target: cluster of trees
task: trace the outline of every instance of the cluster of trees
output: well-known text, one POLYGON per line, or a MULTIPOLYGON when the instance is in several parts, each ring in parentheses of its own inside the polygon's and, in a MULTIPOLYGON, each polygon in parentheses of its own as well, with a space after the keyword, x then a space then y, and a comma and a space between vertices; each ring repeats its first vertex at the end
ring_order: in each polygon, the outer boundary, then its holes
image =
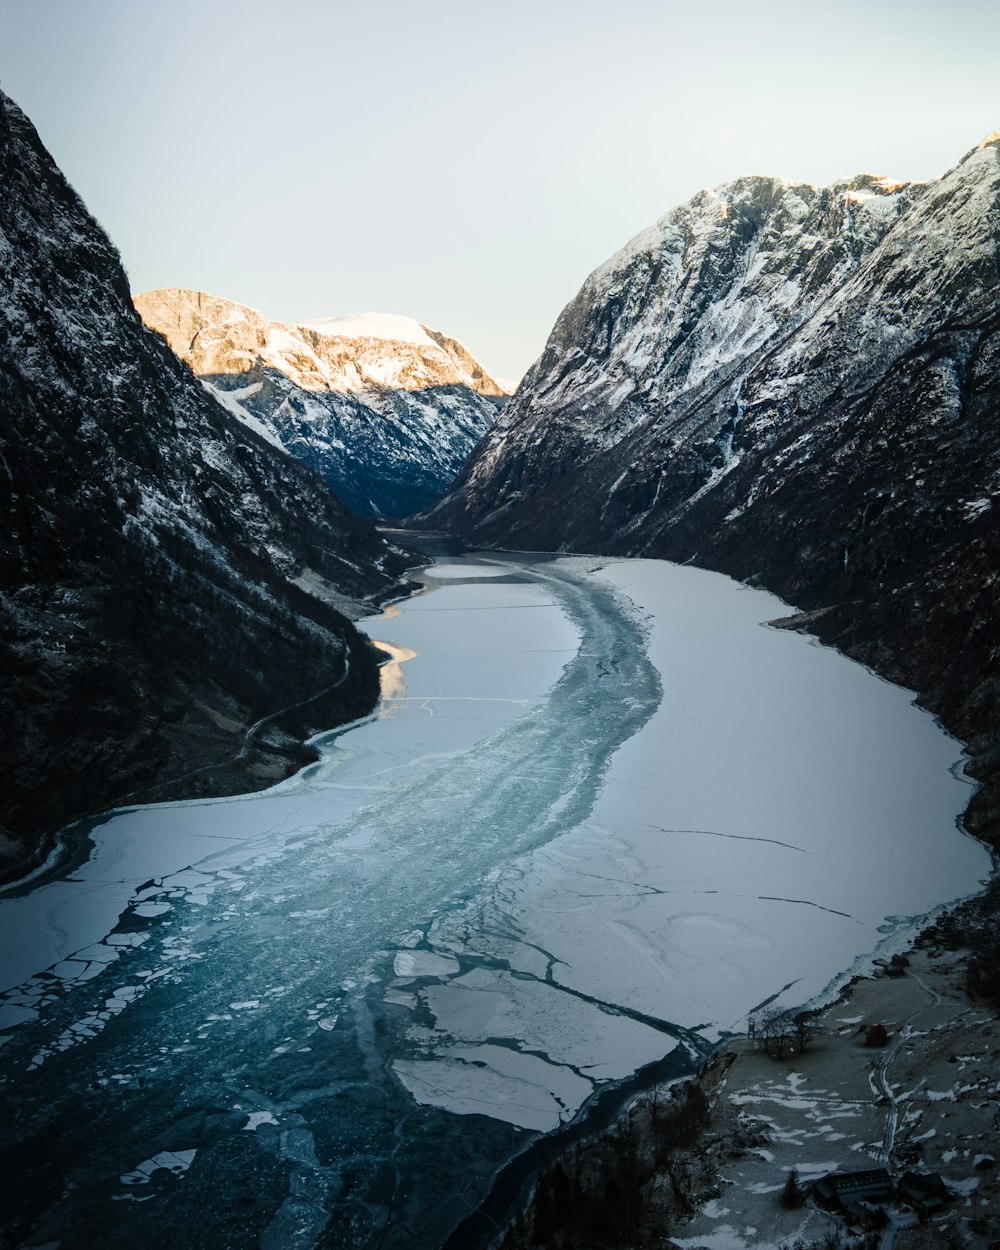
POLYGON ((617 1127, 572 1147, 539 1177, 533 1197, 526 1210, 517 1216, 501 1242, 501 1250, 577 1250, 597 1244, 608 1246, 648 1244, 648 1225, 652 1215, 650 1186, 656 1189, 657 1180, 668 1187, 675 1210, 688 1215, 693 1209, 684 1165, 677 1166, 671 1156, 674 1149, 692 1145, 708 1118, 710 1103, 702 1085, 695 1079, 666 1096, 655 1090, 636 1102, 617 1127))
POLYGON ((970 943, 972 950, 967 969, 967 988, 972 995, 988 1002, 995 1008, 1000 1009, 1000 934, 983 932, 975 935, 970 943))
POLYGON ((780 1059, 792 1053, 803 1051, 819 1034, 820 1030, 815 1018, 811 1013, 804 1011, 795 1012, 775 1007, 766 1007, 750 1018, 749 1036, 763 1043, 766 1052, 780 1059))
POLYGON ((942 917, 918 939, 918 945, 933 946, 939 942, 948 950, 967 949, 969 953, 965 968, 965 987, 970 996, 1000 1011, 1000 932, 997 927, 996 918, 1000 912, 1000 880, 994 880, 984 893, 962 904, 952 912, 942 917))

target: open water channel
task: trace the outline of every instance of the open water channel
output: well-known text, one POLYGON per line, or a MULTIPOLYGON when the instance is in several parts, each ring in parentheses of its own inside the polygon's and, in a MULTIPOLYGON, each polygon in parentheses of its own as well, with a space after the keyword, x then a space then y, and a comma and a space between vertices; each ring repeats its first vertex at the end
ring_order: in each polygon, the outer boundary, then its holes
POLYGON ((957 744, 902 691, 809 639, 765 625, 790 610, 777 599, 716 575, 660 562, 488 555, 439 561, 424 572, 425 591, 361 626, 393 652, 376 715, 319 740, 322 760, 260 795, 126 809, 94 824, 90 859, 63 878, 0 900, 0 1016, 7 1244, 46 1250, 145 1245, 174 1248, 440 1247, 459 1227, 470 1245, 490 1227, 477 1213, 503 1167, 649 1065, 681 1075, 761 1002, 807 1003, 905 941, 931 911, 976 889, 989 870, 988 853, 956 823, 970 796, 957 744))

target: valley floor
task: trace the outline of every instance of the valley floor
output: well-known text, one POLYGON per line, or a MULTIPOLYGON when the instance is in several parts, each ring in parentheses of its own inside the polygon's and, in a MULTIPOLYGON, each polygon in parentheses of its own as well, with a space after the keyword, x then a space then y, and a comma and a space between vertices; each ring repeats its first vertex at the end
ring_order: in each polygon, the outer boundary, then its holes
POLYGON ((700 1148, 715 1171, 714 1194, 687 1223, 674 1225, 673 1240, 686 1249, 732 1250, 825 1242, 831 1232, 846 1233, 847 1225, 810 1200, 799 1210, 784 1210, 779 1200, 789 1170, 796 1169, 804 1185, 831 1171, 861 1171, 886 1165, 895 1176, 910 1168, 939 1173, 956 1198, 932 1225, 921 1227, 910 1209, 889 1207, 893 1226, 882 1238, 881 1247, 915 1248, 930 1245, 988 1246, 1000 1230, 1000 1186, 995 1159, 998 1152, 1000 1021, 988 1005, 971 1002, 964 989, 965 953, 931 943, 912 952, 905 976, 864 978, 820 1016, 821 1035, 806 1051, 780 1061, 745 1039, 730 1044, 734 1059, 722 1082, 708 1132, 700 1148), (889 1040, 881 1049, 865 1046, 865 1030, 876 1023, 885 1026, 889 1040), (756 1133, 761 1144, 747 1148, 736 1143, 756 1133))
MULTIPOLYGON (((648 1091, 628 1107, 612 1130, 571 1150, 539 1180, 532 1200, 498 1244, 509 1250, 540 1244, 550 1247, 672 1247, 688 1250, 796 1250, 871 1245, 883 1250, 922 1250, 926 1247, 990 1247, 1000 1234, 1000 1019, 990 1005, 971 1000, 965 989, 968 950, 958 949, 934 928, 920 938, 903 976, 877 975, 856 980, 817 1017, 819 1035, 803 1052, 777 1060, 745 1036, 729 1041, 693 1084, 711 1108, 680 1128, 685 1146, 670 1143, 680 1109, 692 1105, 691 1091, 676 1085, 648 1091), (803 1187, 832 1171, 865 1171, 884 1165, 897 1180, 907 1169, 940 1174, 954 1199, 937 1217, 922 1223, 909 1207, 888 1204, 889 1225, 866 1242, 863 1230, 824 1210, 811 1195, 799 1209, 785 1209, 780 1201, 789 1171, 796 1170, 803 1187), (596 1238, 590 1229, 559 1226, 550 1239, 538 1242, 560 1189, 567 1208, 583 1212, 595 1200, 608 1220, 596 1238), (889 1034, 884 1047, 867 1047, 864 1034, 877 1023, 889 1034), (609 1179, 615 1207, 608 1211, 609 1179)), ((965 905, 981 912, 985 898, 965 905)))

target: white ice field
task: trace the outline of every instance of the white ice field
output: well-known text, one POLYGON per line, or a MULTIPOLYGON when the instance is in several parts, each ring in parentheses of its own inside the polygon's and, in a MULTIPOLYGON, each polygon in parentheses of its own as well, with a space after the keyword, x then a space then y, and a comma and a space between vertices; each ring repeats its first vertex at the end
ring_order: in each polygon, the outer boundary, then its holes
POLYGON ((478 555, 429 567, 423 592, 362 625, 391 652, 380 709, 363 724, 321 738, 322 759, 285 783, 253 796, 125 809, 95 826, 90 860, 61 880, 0 900, 0 1075, 26 1133, 41 1114, 81 1128, 51 1165, 70 1178, 86 1156, 88 1185, 64 1184, 46 1220, 52 1238, 84 1218, 102 1244, 136 1244, 156 1225, 185 1245, 223 1184, 241 1185, 251 1165, 283 1190, 259 1244, 308 1250, 347 1221, 359 1247, 438 1246, 490 1191, 497 1170, 534 1140, 576 1116, 593 1093, 661 1058, 678 1074, 765 999, 804 1004, 906 941, 928 913, 975 890, 990 868, 987 852, 956 825, 972 791, 959 770, 961 748, 906 693, 804 636, 768 627, 788 606, 720 576, 654 561, 478 555), (162 1107, 211 1108, 178 1129, 162 1107))
MULTIPOLYGON (((779 600, 714 574, 660 562, 476 557, 430 567, 427 591, 363 625, 396 653, 378 717, 331 739, 322 763, 268 792, 238 799, 154 806, 117 813, 94 831, 95 854, 73 877, 0 904, 3 988, 17 987, 48 968, 68 983, 94 977, 99 998, 115 958, 145 935, 114 932, 122 912, 159 915, 182 899, 206 908, 240 906, 248 869, 293 890, 310 884, 284 881, 279 863, 288 847, 321 846, 328 882, 315 922, 358 909, 339 979, 363 978, 372 956, 396 945, 390 1001, 424 1009, 393 1069, 416 1099, 546 1130, 575 1112, 597 1082, 624 1076, 681 1042, 693 1047, 743 1025, 747 1011, 779 991, 788 1005, 812 1000, 878 952, 901 945, 927 912, 974 890, 989 868, 987 852, 955 827, 971 791, 956 771, 961 749, 904 692, 811 640, 764 624, 789 610, 779 600), (363 895, 365 884, 395 878, 392 888, 363 895), (638 642, 648 647, 648 664, 625 653, 638 642)), ((35 1015, 48 987, 37 982, 7 996, 4 1019, 12 1024, 35 1015)), ((149 976, 111 999, 125 1007, 148 988, 149 976)), ((289 905, 290 924, 309 920, 289 905)))

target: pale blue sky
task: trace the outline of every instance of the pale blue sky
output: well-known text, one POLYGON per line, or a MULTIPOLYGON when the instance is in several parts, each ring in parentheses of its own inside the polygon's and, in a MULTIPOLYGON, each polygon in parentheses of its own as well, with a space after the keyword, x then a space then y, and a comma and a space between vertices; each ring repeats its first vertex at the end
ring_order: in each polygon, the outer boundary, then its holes
POLYGON ((516 378, 540 352, 556 316, 591 270, 639 230, 700 189, 748 173, 771 173, 822 184, 863 170, 910 178, 936 177, 1000 123, 1000 5, 983 0, 792 3, 782 0, 688 4, 647 0, 465 0, 357 0, 0 0, 0 84, 28 112, 56 159, 120 249, 135 290, 168 285, 197 287, 249 304, 277 320, 374 310, 411 315, 464 340, 494 373, 516 378))

